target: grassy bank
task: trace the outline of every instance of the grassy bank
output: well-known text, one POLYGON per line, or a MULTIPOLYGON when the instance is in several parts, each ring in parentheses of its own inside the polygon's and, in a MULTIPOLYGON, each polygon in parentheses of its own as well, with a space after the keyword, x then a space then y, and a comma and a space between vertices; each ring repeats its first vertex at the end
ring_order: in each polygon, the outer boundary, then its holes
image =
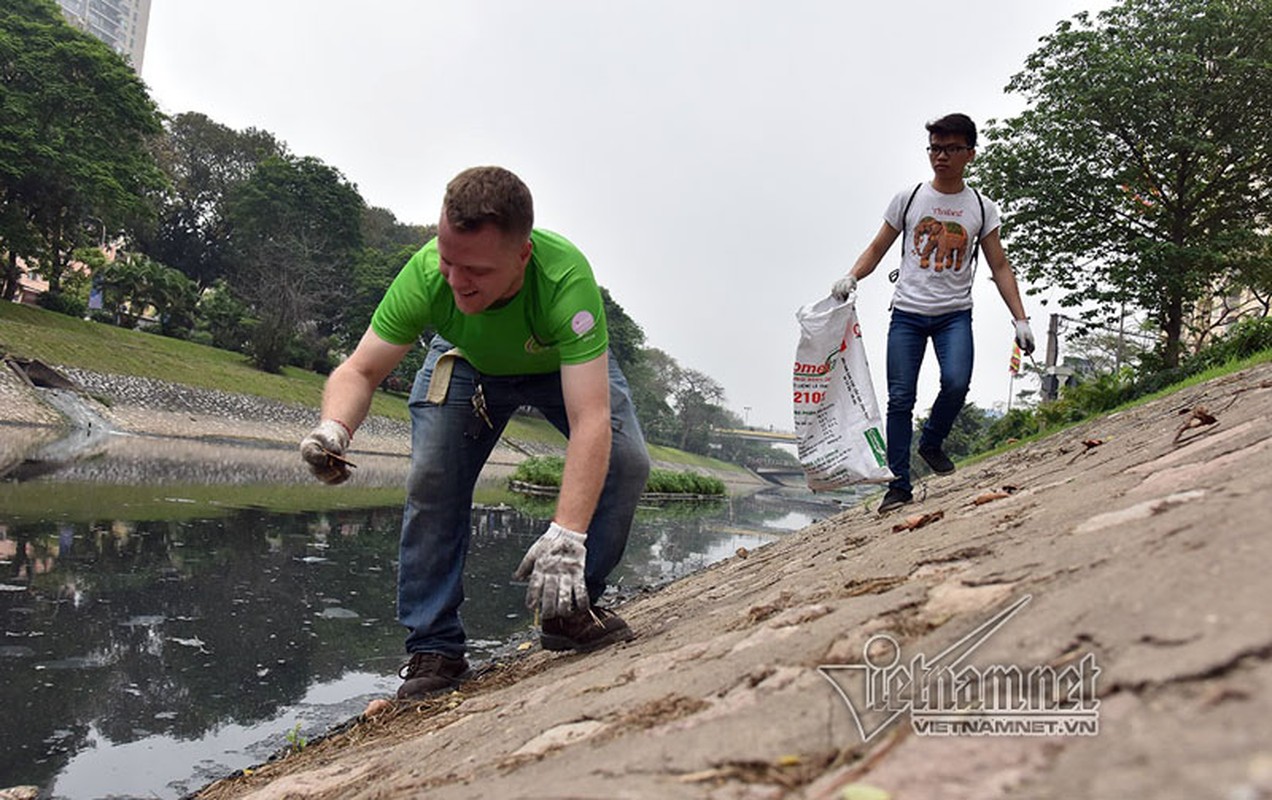
MULTIPOLYGON (((261 397, 269 400, 313 408, 319 407, 325 376, 288 366, 279 374, 269 374, 254 368, 242 354, 143 332, 78 319, 28 306, 0 301, 0 353, 103 373, 154 379, 199 388, 261 397)), ((551 424, 542 419, 518 417, 512 420, 503 434, 507 440, 565 448, 565 439, 551 424)), ((742 474, 746 470, 729 463, 665 447, 651 446, 650 451, 655 460, 742 474)), ((370 413, 404 422, 410 418, 404 397, 377 391, 370 413)))
MULTIPOLYGON (((316 408, 320 403, 325 376, 286 366, 281 374, 270 374, 254 368, 242 354, 143 332, 78 319, 19 304, 0 302, 0 350, 11 355, 104 373, 149 378, 206 389, 257 396, 279 402, 316 408)), ((372 413, 399 420, 409 419, 404 399, 378 392, 372 403, 372 413)))
POLYGON ((1031 443, 1100 418, 1122 413, 1166 396, 1182 392, 1192 387, 1265 363, 1272 362, 1272 350, 1266 350, 1245 358, 1235 359, 1224 364, 1213 367, 1156 391, 1128 401, 1108 410, 1084 419, 1048 427, 1012 442, 1002 444, 990 450, 959 460, 959 466, 968 466, 993 457, 1025 444, 1031 443))

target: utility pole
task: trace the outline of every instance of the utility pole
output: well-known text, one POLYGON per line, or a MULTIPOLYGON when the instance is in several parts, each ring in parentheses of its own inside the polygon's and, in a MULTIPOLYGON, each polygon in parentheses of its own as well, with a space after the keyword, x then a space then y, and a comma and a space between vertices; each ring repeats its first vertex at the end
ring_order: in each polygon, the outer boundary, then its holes
POLYGON ((1058 336, 1060 315, 1052 313, 1049 320, 1044 373, 1041 384, 1041 400, 1046 401, 1053 401, 1058 397, 1059 380, 1056 374, 1056 367, 1058 356, 1058 336))

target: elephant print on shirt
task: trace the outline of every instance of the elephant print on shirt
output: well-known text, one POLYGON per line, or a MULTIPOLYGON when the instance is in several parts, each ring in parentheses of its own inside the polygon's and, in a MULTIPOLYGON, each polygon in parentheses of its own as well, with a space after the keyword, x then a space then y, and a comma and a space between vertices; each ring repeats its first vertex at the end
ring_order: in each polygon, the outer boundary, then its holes
POLYGON ((962 268, 966 256, 969 238, 967 231, 956 221, 942 221, 926 215, 920 221, 914 230, 914 247, 920 259, 920 268, 932 267, 937 273, 949 267, 956 271, 962 268))

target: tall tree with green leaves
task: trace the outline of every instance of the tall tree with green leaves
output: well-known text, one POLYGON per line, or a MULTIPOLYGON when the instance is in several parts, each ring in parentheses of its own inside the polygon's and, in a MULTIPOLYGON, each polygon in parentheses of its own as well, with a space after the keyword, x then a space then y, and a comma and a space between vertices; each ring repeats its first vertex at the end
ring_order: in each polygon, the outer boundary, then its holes
POLYGON ((347 310, 352 267, 361 246, 361 222, 364 203, 356 188, 336 169, 315 158, 271 157, 259 165, 250 178, 232 191, 227 208, 234 262, 233 291, 248 304, 258 322, 250 334, 251 356, 257 367, 267 371, 280 371, 303 325, 316 336, 329 336, 342 326, 347 310))
POLYGON ((57 297, 72 251, 79 245, 96 244, 138 224, 149 212, 148 194, 164 183, 147 146, 147 140, 160 131, 160 115, 138 76, 120 56, 100 41, 69 26, 52 0, 7 0, 0 8, 0 248, 7 258, 2 296, 9 300, 16 290, 17 258, 37 266, 50 283, 50 296, 57 297))
POLYGON ((1009 253, 1030 281, 1062 290, 1061 306, 1085 308, 1087 320, 1117 315, 1123 305, 1147 311, 1163 332, 1161 355, 1166 367, 1177 364, 1186 316, 1196 301, 1227 281, 1241 281, 1259 252, 1265 252, 1272 223, 1272 44, 1272 4, 1267 0, 1125 0, 1093 17, 1085 12, 1059 24, 1005 88, 1026 97, 1028 108, 1018 116, 988 125, 986 146, 974 166, 977 182, 1003 205, 1009 253))
POLYGON ((400 222, 390 210, 382 207, 368 206, 364 211, 362 218, 362 234, 364 246, 386 252, 395 252, 405 247, 415 252, 435 236, 437 231, 436 224, 418 225, 400 222))
POLYGON ((626 376, 637 368, 643 360, 643 348, 645 341, 645 335, 641 326, 633 320, 615 300, 605 287, 599 287, 606 319, 606 325, 611 353, 626 376))
POLYGON ((706 374, 690 368, 681 368, 679 372, 679 380, 674 389, 674 400, 679 432, 678 449, 707 455, 710 450, 710 431, 712 426, 722 426, 727 424, 727 415, 721 404, 726 400, 723 386, 706 374))
POLYGON ((641 349, 641 358, 625 374, 628 380, 638 419, 646 439, 653 444, 674 445, 678 440, 678 429, 675 410, 671 407, 671 400, 680 378, 681 368, 674 358, 660 349, 647 347, 641 349))
MULTIPOLYGON (((368 326, 372 315, 389 286, 403 267, 416 252, 436 235, 436 225, 412 225, 400 222, 390 210, 368 206, 362 213, 361 228, 363 247, 351 265, 348 305, 341 327, 335 331, 337 348, 346 353, 353 351, 368 326)), ((396 378, 392 383, 399 385, 411 379, 422 358, 421 354, 413 353, 394 371, 396 378)))
POLYGON ((253 128, 236 131, 199 113, 186 112, 166 120, 162 134, 154 139, 152 146, 157 163, 169 180, 157 199, 158 215, 154 225, 139 233, 139 248, 153 259, 177 269, 195 282, 203 290, 225 276, 229 267, 227 204, 231 191, 247 181, 261 162, 270 157, 286 155, 287 147, 269 132, 253 128))

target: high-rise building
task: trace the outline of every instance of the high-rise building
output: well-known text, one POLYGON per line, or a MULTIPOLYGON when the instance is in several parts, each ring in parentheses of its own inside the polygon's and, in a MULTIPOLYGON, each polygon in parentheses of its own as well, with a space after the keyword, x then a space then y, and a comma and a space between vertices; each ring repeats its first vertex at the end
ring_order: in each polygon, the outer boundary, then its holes
POLYGON ((128 59, 137 73, 141 74, 151 0, 59 0, 64 15, 71 24, 94 36, 128 59))

